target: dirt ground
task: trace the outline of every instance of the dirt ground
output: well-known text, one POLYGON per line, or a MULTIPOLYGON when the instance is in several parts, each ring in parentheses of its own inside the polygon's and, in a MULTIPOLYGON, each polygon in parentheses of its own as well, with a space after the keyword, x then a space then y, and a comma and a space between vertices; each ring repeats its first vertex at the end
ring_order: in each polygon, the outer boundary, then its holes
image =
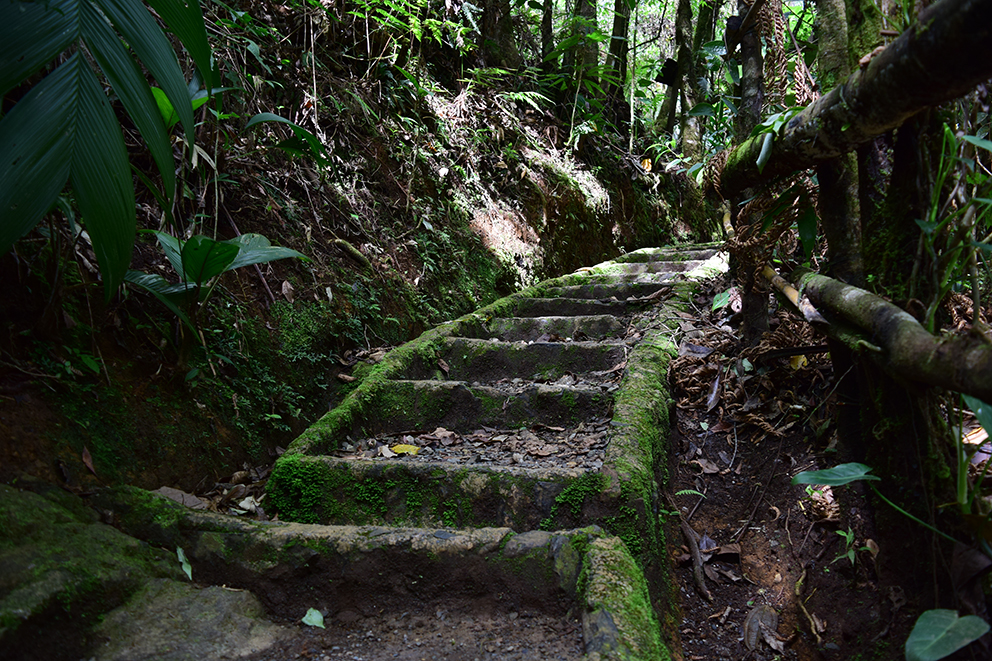
POLYGON ((857 484, 832 488, 790 484, 799 471, 825 469, 848 460, 836 438, 832 366, 812 332, 783 314, 773 320, 773 331, 759 347, 743 352, 724 320, 732 311, 709 313, 709 299, 700 298, 698 330, 688 333, 670 373, 678 408, 672 439, 673 463, 669 506, 680 513, 670 519, 669 536, 681 591, 682 623, 680 630, 685 660, 698 661, 783 658, 810 661, 833 659, 903 659, 903 645, 921 608, 916 597, 920 578, 907 568, 906 547, 922 537, 909 521, 890 520, 879 530, 869 501, 857 484), (688 535, 697 536, 700 560, 694 563, 688 535), (808 347, 802 356, 781 355, 789 348, 808 347), (698 563, 701 582, 694 575, 698 563))
POLYGON ((366 661, 393 659, 404 661, 522 661, 545 658, 550 661, 580 659, 583 653, 581 624, 573 614, 555 615, 497 606, 480 608, 478 604, 457 597, 435 603, 422 605, 416 610, 365 617, 354 610, 344 610, 324 625, 325 629, 301 625, 293 627, 288 638, 267 651, 248 657, 248 661, 287 661, 297 659, 309 659, 321 661, 366 661))

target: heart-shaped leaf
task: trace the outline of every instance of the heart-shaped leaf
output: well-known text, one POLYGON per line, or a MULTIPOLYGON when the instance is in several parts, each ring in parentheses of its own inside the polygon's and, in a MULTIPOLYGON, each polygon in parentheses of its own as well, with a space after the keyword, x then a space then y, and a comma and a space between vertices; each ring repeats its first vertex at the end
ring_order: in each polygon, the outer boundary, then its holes
POLYGON ((945 657, 983 636, 990 628, 988 623, 975 615, 960 617, 954 610, 936 609, 924 612, 918 619, 905 645, 905 657, 907 661, 936 661, 945 657))

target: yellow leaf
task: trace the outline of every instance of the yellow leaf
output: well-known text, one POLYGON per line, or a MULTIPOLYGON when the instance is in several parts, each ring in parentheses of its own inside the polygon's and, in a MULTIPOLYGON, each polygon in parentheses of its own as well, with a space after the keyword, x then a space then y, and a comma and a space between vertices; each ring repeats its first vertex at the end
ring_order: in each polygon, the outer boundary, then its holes
POLYGON ((793 370, 799 370, 807 365, 807 358, 803 355, 797 355, 790 358, 790 365, 793 370))
POLYGON ((417 446, 405 444, 400 444, 391 447, 391 450, 397 454, 406 454, 417 455, 420 448, 417 446))
POLYGON ((651 160, 646 158, 641 161, 641 164, 643 168, 646 172, 651 172, 652 168, 652 164, 651 160))

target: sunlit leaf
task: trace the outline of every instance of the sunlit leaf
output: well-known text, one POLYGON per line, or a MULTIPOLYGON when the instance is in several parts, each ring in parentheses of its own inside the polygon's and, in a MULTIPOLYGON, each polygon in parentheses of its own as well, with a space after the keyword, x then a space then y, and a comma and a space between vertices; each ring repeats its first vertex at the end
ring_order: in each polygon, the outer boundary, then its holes
POLYGON ((882 478, 867 474, 873 469, 866 465, 858 463, 845 463, 829 469, 814 471, 805 471, 798 474, 792 479, 792 484, 807 484, 833 486, 838 486, 861 480, 877 481, 882 478))
POLYGON ((992 434, 992 406, 976 398, 967 395, 963 395, 963 399, 968 407, 975 415, 985 432, 992 434))
POLYGON ((722 308, 730 304, 731 292, 728 288, 726 291, 719 293, 714 296, 712 305, 712 309, 715 310, 722 308))
POLYGON ((183 571, 187 576, 190 581, 192 580, 192 572, 191 565, 188 560, 182 548, 180 547, 176 547, 178 559, 182 566, 183 571))
POLYGON ((323 616, 319 611, 313 608, 309 608, 302 620, 303 623, 313 627, 325 628, 323 616))
POLYGON ((230 270, 250 265, 263 263, 286 258, 299 258, 309 261, 307 257, 298 251, 283 247, 272 246, 267 238, 261 234, 248 233, 226 242, 240 247, 240 251, 228 268, 230 270))
POLYGON ((992 141, 985 139, 979 138, 975 136, 971 135, 963 135, 962 139, 977 147, 990 151, 992 151, 992 141))
POLYGON ((944 609, 927 610, 919 617, 905 644, 905 656, 907 661, 937 661, 944 658, 981 637, 990 630, 989 624, 979 617, 972 615, 960 617, 956 611, 944 609))

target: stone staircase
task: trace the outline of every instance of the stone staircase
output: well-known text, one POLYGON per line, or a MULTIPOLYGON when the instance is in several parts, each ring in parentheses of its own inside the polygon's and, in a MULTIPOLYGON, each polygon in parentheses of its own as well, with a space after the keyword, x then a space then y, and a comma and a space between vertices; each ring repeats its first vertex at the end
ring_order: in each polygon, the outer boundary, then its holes
MULTIPOLYGON (((672 338, 679 330, 678 314, 699 279, 725 270, 724 258, 711 246, 689 248, 647 249, 534 286, 464 317, 442 325, 388 354, 342 403, 300 436, 276 465, 267 487, 268 504, 277 508, 280 519, 327 525, 394 526, 451 530, 500 527, 521 535, 593 527, 598 535, 619 537, 647 578, 656 607, 668 609, 665 589, 667 570, 657 493, 667 474, 668 409, 667 366, 677 350, 672 338)), ((631 649, 647 632, 615 630, 606 648, 631 649)), ((630 621, 618 612, 630 604, 612 604, 611 619, 630 621)), ((633 591, 644 577, 631 575, 624 578, 633 591)), ((586 638, 606 635, 589 629, 586 638)))
POLYGON ((271 613, 298 620, 310 605, 346 632, 358 622, 393 622, 367 639, 356 655, 325 658, 387 658, 488 659, 575 658, 657 660, 678 656, 678 605, 668 566, 660 491, 667 481, 669 420, 667 370, 697 281, 725 270, 727 264, 713 246, 644 250, 537 285, 428 332, 391 352, 364 374, 348 397, 300 436, 276 463, 266 487, 265 510, 279 520, 261 523, 188 510, 172 502, 131 489, 104 505, 126 532, 161 547, 183 547, 201 581, 253 590, 271 613), (443 616, 455 599, 459 622, 502 621, 502 634, 473 652, 457 649, 448 624, 436 622, 437 630, 419 630, 415 649, 402 626, 408 613, 443 616), (523 631, 544 621, 544 642, 551 642, 560 623, 581 622, 581 644, 575 653, 549 652, 539 638, 524 640, 523 631))

